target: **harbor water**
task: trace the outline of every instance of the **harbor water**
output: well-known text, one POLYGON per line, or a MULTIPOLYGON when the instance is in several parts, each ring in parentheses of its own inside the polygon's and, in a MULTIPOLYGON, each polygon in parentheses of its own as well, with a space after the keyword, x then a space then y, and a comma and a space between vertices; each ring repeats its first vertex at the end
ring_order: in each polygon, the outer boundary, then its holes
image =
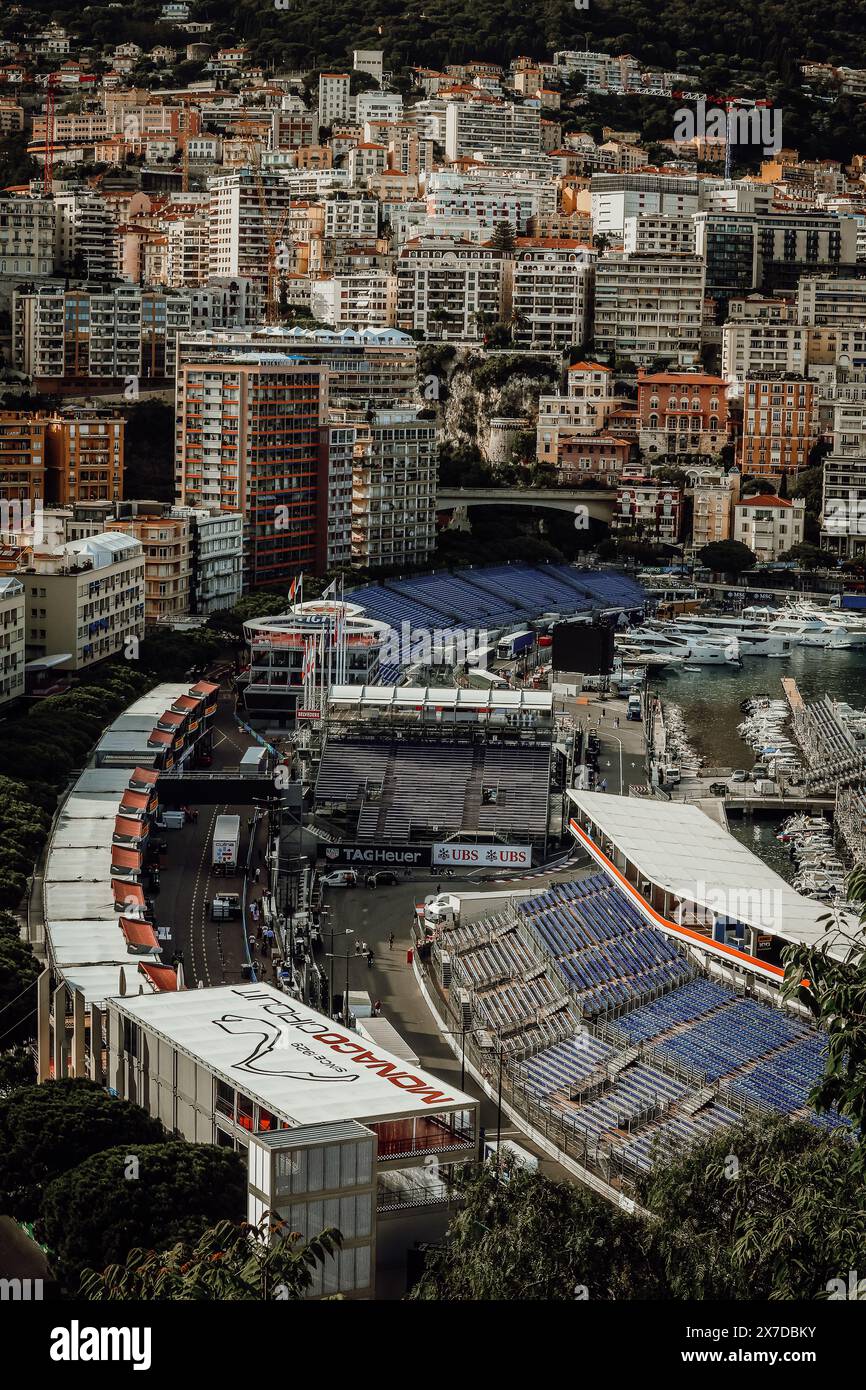
MULTIPOLYGON (((783 699, 782 677, 794 678, 802 696, 807 703, 826 695, 859 708, 866 706, 866 649, 832 651, 810 647, 796 647, 787 659, 747 658, 739 669, 727 666, 703 666, 680 669, 673 668, 651 681, 651 689, 657 690, 664 702, 677 705, 681 709, 690 744, 708 767, 751 769, 755 761, 754 753, 737 731, 744 718, 740 703, 758 694, 783 699)), ((785 847, 776 840, 779 819, 730 817, 730 833, 789 882, 797 870, 785 847)))
POLYGON ((671 669, 651 679, 650 688, 658 691, 663 701, 677 704, 682 711, 691 744, 706 766, 750 769, 755 760, 752 751, 736 731, 743 718, 741 702, 760 693, 775 699, 783 698, 782 677, 794 678, 806 703, 819 699, 825 694, 858 708, 866 706, 866 649, 832 651, 810 647, 796 647, 786 659, 747 657, 741 666, 699 666, 671 669))

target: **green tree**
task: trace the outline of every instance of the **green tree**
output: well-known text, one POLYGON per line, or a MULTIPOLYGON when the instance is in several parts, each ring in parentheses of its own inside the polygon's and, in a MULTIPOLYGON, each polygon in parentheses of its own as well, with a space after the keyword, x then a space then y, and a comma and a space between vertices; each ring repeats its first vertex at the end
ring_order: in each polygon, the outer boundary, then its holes
POLYGON ((164 1251, 134 1249, 122 1264, 111 1265, 100 1274, 89 1269, 82 1275, 81 1292, 89 1300, 184 1301, 230 1301, 295 1300, 303 1297, 312 1284, 314 1272, 341 1245, 341 1234, 333 1228, 306 1242, 302 1241, 281 1222, 268 1223, 267 1217, 256 1228, 246 1223, 221 1222, 205 1230, 194 1244, 179 1242, 164 1251))
MULTIPOLYGON (((6 1047, 25 1041, 35 1036, 36 982, 42 968, 32 951, 30 944, 22 940, 19 922, 9 912, 0 912, 0 1016, 6 1047)), ((14 892, 16 881, 23 876, 11 866, 25 861, 25 851, 17 850, 13 859, 7 848, 6 856, 0 860, 0 890, 3 876, 7 879, 7 892, 14 892)))
POLYGON ((206 1228, 224 1220, 239 1221, 243 1216, 246 1198, 245 1162, 234 1151, 216 1146, 179 1142, 125 1144, 94 1154, 52 1182, 44 1193, 36 1233, 52 1252, 52 1263, 62 1284, 68 1289, 76 1289, 83 1270, 102 1270, 125 1259, 132 1247, 164 1249, 178 1242, 195 1243, 206 1228))
POLYGON ((412 1292, 412 1300, 451 1301, 492 1300, 500 1301, 603 1300, 658 1296, 659 1288, 646 1254, 647 1232, 643 1222, 614 1208, 584 1188, 554 1181, 520 1166, 512 1166, 499 1173, 491 1163, 459 1181, 454 1195, 458 1206, 442 1244, 430 1254, 423 1276, 412 1292))
POLYGON ((823 568, 835 568, 835 558, 817 546, 807 543, 799 543, 779 555, 779 560, 786 562, 796 562, 801 568, 811 571, 823 568))
POLYGON ((708 544, 701 549, 698 554, 699 563, 717 573, 737 575, 754 566, 756 562, 756 557, 749 547, 738 541, 727 540, 708 544))
POLYGON ((36 1081, 36 1070, 31 1048, 20 1045, 8 1049, 0 1053, 0 1095, 5 1095, 21 1087, 35 1085, 36 1081))
POLYGON ((833 913, 826 917, 827 937, 819 946, 792 946, 785 953, 784 996, 796 998, 809 1009, 825 1030, 828 1038, 828 1055, 825 1073, 810 1095, 810 1102, 819 1112, 833 1107, 851 1120, 860 1137, 858 1152, 861 1170, 866 1170, 866 1065, 866 961, 862 949, 862 927, 866 919, 866 870, 860 865, 851 874, 846 886, 847 900, 861 905, 859 928, 838 920, 833 913))
POLYGON ((24 1222, 36 1219, 46 1186, 93 1155, 117 1145, 137 1146, 157 1143, 163 1136, 162 1126, 138 1106, 112 1097, 101 1087, 86 1079, 64 1078, 54 1082, 24 1086, 0 1098, 0 1210, 24 1222))
POLYGON ((723 1131, 690 1151, 657 1165, 641 1185, 638 1197, 653 1216, 652 1251, 659 1278, 675 1299, 739 1299, 748 1301, 826 1298, 830 1281, 861 1265, 866 1231, 866 1207, 856 1148, 843 1133, 828 1134, 809 1122, 791 1123, 786 1117, 723 1131))
POLYGON ((515 240, 513 228, 508 220, 496 222, 490 242, 491 245, 506 252, 512 252, 515 248, 515 240))

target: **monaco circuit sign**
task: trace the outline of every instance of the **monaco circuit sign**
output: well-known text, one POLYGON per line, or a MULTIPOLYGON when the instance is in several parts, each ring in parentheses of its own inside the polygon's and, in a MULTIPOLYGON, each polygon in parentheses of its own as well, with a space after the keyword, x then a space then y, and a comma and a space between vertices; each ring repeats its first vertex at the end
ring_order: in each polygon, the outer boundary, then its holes
POLYGON ((532 853, 531 846, 522 845, 480 844, 463 844, 455 842, 433 844, 432 865, 437 866, 486 867, 517 869, 532 867, 532 853))

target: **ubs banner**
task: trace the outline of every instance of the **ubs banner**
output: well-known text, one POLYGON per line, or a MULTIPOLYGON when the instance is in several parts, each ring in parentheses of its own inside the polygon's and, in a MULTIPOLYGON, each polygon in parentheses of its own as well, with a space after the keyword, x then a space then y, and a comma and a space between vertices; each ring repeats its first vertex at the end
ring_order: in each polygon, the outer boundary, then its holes
POLYGON ((432 865, 439 866, 489 867, 517 869, 532 867, 532 853, 531 846, 512 845, 473 845, 448 842, 435 844, 432 848, 432 865))
POLYGON ((328 865, 378 868, 383 867, 401 868, 412 867, 425 867, 431 865, 431 846, 408 847, 402 846, 376 846, 365 843, 359 844, 325 844, 319 843, 318 852, 328 865))

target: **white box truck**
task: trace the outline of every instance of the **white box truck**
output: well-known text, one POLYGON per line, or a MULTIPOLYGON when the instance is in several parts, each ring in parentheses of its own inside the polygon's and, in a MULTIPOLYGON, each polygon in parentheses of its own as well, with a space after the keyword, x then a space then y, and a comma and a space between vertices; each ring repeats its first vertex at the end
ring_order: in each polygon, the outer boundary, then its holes
POLYGON ((235 869, 238 863, 240 840, 240 815, 220 815, 216 819, 213 835, 212 848, 212 865, 226 870, 235 869))

